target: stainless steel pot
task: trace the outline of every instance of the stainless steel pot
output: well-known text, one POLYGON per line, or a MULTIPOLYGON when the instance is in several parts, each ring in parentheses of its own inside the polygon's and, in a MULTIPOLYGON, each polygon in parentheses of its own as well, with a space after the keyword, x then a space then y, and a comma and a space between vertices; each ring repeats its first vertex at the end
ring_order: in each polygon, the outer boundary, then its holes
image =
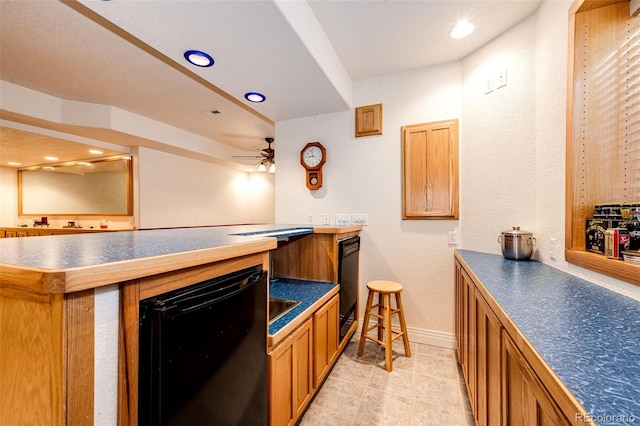
POLYGON ((521 260, 526 260, 530 258, 535 244, 535 238, 531 232, 525 231, 521 231, 519 227, 514 226, 512 230, 503 231, 498 238, 498 242, 501 243, 502 254, 506 259, 521 260))

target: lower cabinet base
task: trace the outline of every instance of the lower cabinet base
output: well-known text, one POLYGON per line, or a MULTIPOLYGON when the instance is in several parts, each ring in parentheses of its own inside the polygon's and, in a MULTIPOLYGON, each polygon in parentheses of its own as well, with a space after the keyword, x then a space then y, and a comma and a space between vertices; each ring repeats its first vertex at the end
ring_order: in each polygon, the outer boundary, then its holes
POLYGON ((578 414, 586 412, 553 374, 522 334, 513 324, 483 285, 468 267, 456 254, 455 276, 456 312, 456 345, 476 424, 480 426, 504 425, 509 426, 575 425, 596 424, 578 414))
MULTIPOLYGON (((300 418, 332 368, 344 346, 339 344, 339 296, 335 295, 272 350, 269 354, 269 370, 270 426, 285 426, 294 425, 300 418)), ((351 329, 347 336, 354 334, 351 329)))

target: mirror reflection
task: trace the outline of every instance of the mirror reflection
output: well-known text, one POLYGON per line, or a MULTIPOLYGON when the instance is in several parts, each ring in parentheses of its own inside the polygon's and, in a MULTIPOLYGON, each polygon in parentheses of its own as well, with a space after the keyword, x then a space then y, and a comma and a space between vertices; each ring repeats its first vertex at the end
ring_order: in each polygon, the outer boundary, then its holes
POLYGON ((131 162, 130 157, 118 157, 95 161, 83 161, 68 165, 61 165, 18 171, 19 215, 132 215, 132 195, 131 162))

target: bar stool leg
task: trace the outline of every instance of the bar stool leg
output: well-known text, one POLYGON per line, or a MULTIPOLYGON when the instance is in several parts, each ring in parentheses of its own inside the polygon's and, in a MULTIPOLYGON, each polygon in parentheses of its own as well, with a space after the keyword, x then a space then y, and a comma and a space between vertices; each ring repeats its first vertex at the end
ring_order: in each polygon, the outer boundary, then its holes
POLYGON ((400 293, 396 293, 396 303, 399 315, 400 324, 401 328, 401 332, 403 333, 403 340, 405 352, 405 357, 411 357, 411 353, 406 326, 404 315, 404 311, 401 299, 400 293))
POLYGON ((379 293, 378 294, 378 306, 377 329, 377 333, 378 339, 379 341, 383 341, 384 313, 384 301, 383 294, 379 293))
POLYGON ((385 335, 384 340, 385 351, 386 369, 390 373, 392 370, 392 340, 391 317, 390 294, 385 293, 383 297, 384 309, 384 331, 385 335))
POLYGON ((373 292, 369 291, 368 295, 366 308, 365 315, 363 321, 360 340, 357 355, 362 356, 364 348, 366 337, 368 331, 368 327, 373 300, 373 292))

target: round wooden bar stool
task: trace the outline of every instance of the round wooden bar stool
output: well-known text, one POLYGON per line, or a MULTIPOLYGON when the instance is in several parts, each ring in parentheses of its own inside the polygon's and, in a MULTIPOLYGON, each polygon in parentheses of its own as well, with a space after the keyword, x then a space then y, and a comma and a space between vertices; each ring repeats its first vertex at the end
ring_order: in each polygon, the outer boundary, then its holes
POLYGON ((368 293, 367 303, 358 350, 358 356, 362 356, 364 350, 365 340, 369 339, 383 346, 385 349, 386 371, 392 372, 392 342, 402 336, 406 356, 411 358, 411 354, 404 316, 401 298, 401 294, 403 287, 400 283, 382 280, 375 280, 367 283, 368 293), (393 314, 397 314, 400 322, 400 331, 392 330, 391 323, 393 314), (396 304, 396 309, 391 309, 391 295, 395 294, 396 304), (377 317, 377 321, 373 326, 369 326, 369 321, 371 316, 377 317), (368 332, 377 328, 377 336, 373 337, 368 332), (378 303, 373 306, 373 300, 376 293, 378 294, 378 303))

